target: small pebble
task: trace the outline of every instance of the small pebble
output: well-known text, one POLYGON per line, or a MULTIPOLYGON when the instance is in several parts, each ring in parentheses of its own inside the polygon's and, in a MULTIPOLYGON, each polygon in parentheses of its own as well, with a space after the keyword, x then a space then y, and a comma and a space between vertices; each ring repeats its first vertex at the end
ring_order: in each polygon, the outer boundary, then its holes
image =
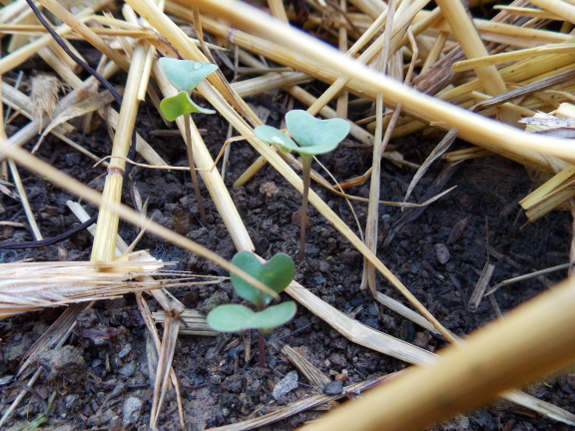
POLYGON ((84 359, 79 350, 71 345, 67 345, 59 349, 48 349, 44 351, 37 356, 38 363, 48 370, 51 379, 58 378, 63 378, 70 382, 78 382, 84 379, 86 374, 85 371, 86 367, 84 359))
POLYGON ((282 396, 288 393, 292 390, 298 387, 298 375, 296 371, 291 371, 282 379, 277 383, 273 390, 272 395, 275 400, 279 400, 282 396))
POLYGON ((97 413, 89 417, 87 421, 87 425, 91 427, 96 426, 100 426, 105 425, 112 421, 116 415, 112 409, 108 409, 103 413, 99 414, 97 413))
POLYGON ((122 359, 128 355, 132 350, 132 345, 128 343, 124 345, 118 354, 118 357, 122 359))
POLYGON ((136 397, 129 397, 125 402, 123 406, 123 425, 125 426, 132 425, 138 422, 139 418, 140 418, 143 405, 142 401, 136 397))
POLYGON ((329 395, 339 395, 343 393, 343 381, 339 380, 336 380, 329 383, 325 386, 323 390, 324 394, 329 395))
POLYGON ((129 377, 133 376, 136 370, 136 367, 135 362, 131 362, 121 366, 121 368, 116 372, 121 375, 125 377, 129 377))
POLYGON ((67 410, 71 410, 77 403, 80 397, 76 394, 72 395, 69 395, 65 397, 65 407, 67 410))
POLYGON ((438 259, 439 263, 443 264, 447 263, 450 259, 450 254, 448 249, 446 245, 442 243, 438 243, 434 245, 437 261, 438 259))
POLYGON ((347 378, 347 373, 342 373, 344 372, 336 374, 335 379, 337 381, 342 381, 342 382, 346 380, 347 378))

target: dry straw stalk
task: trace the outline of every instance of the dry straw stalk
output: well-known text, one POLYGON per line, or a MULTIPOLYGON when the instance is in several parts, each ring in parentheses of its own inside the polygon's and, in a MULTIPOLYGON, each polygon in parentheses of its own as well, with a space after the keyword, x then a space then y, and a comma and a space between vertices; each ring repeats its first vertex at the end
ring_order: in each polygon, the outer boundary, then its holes
MULTIPOLYGON (((546 153, 571 161, 575 160, 575 150, 568 140, 558 139, 542 139, 531 136, 511 127, 487 119, 398 84, 386 77, 376 73, 355 61, 346 57, 328 46, 307 36, 283 23, 274 21, 267 15, 244 4, 230 0, 215 2, 208 0, 199 0, 197 5, 206 12, 229 19, 239 28, 243 28, 268 40, 300 53, 307 58, 314 58, 336 73, 340 76, 353 76, 355 82, 363 94, 380 91, 386 93, 386 100, 396 103, 402 102, 407 109, 422 117, 450 128, 454 127, 458 129, 460 137, 502 155, 525 164, 534 165, 540 169, 550 170, 549 164, 539 153, 544 148, 546 153)), ((180 4, 189 5, 188 0, 177 0, 180 4)), ((478 84, 473 90, 480 89, 478 84)))
POLYGON ((457 413, 480 405, 512 386, 523 384, 545 375, 575 360, 575 315, 572 311, 575 306, 575 280, 571 279, 508 314, 506 318, 498 320, 473 334, 467 340, 465 348, 451 347, 442 352, 439 360, 430 366, 414 368, 404 376, 370 392, 362 400, 328 414, 319 421, 302 428, 306 431, 334 431, 417 430, 457 413))

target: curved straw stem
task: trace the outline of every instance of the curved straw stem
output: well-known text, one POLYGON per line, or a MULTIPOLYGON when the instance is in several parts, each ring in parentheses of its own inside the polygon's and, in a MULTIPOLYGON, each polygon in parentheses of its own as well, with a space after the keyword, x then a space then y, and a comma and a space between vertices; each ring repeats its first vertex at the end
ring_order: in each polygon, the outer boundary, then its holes
POLYGON ((101 194, 60 171, 47 163, 31 155, 25 150, 18 147, 7 147, 5 139, 0 139, 0 159, 7 156, 28 169, 50 179, 52 183, 81 197, 92 204, 109 210, 115 213, 122 219, 146 230, 150 233, 169 241, 178 246, 191 251, 211 261, 241 278, 255 287, 279 300, 279 295, 270 288, 255 278, 212 251, 177 233, 147 218, 143 217, 134 210, 124 205, 104 199, 101 194))

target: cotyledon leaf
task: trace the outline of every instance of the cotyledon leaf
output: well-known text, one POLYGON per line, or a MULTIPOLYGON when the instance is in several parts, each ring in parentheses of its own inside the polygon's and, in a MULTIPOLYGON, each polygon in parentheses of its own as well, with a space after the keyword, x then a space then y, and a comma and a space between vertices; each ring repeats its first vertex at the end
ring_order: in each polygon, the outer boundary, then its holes
POLYGON ((259 312, 255 312, 242 305, 236 304, 229 304, 218 306, 208 314, 207 321, 211 328, 220 332, 241 332, 250 329, 258 329, 267 332, 286 323, 295 316, 297 309, 296 305, 294 301, 287 301, 280 304, 266 308, 265 310, 259 312))
POLYGON ((174 96, 163 99, 160 103, 160 108, 166 120, 173 121, 181 115, 195 113, 212 114, 216 111, 202 108, 194 103, 185 91, 182 91, 174 96))
POLYGON ((197 62, 190 60, 183 60, 165 57, 161 57, 159 61, 161 67, 169 81, 178 91, 183 91, 189 94, 200 82, 217 69, 217 65, 206 62, 197 62))
MULTIPOLYGON (((263 264, 258 260, 254 254, 248 251, 241 251, 234 256, 232 263, 257 279, 278 293, 284 290, 292 280, 295 274, 295 267, 293 261, 287 254, 279 253, 274 256, 267 262, 263 264)), ((232 273, 230 277, 234 288, 238 295, 259 307, 265 307, 273 298, 269 295, 262 292, 232 273)))

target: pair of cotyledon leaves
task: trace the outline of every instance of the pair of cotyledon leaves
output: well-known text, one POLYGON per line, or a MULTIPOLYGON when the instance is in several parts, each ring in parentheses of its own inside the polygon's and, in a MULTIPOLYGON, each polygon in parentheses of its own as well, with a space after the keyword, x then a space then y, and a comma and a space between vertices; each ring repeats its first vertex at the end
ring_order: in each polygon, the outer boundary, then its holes
POLYGON ((163 57, 159 59, 160 65, 170 83, 180 92, 177 95, 163 99, 160 104, 160 108, 165 118, 169 121, 173 121, 181 115, 196 113, 213 114, 215 111, 202 108, 193 102, 190 95, 194 88, 211 73, 217 69, 216 65, 205 62, 197 62, 189 60, 182 60, 171 58, 163 57))
MULTIPOLYGON (((259 290, 232 273, 230 277, 235 290, 239 296, 255 305, 261 311, 255 312, 245 306, 237 304, 229 304, 218 306, 207 315, 207 323, 214 329, 221 332, 241 332, 248 329, 258 329, 268 332, 292 319, 296 312, 295 302, 289 301, 273 306, 265 308, 273 299, 271 296, 259 290)), ((277 254, 263 265, 252 252, 243 251, 236 254, 232 260, 232 264, 242 269, 278 293, 282 292, 293 279, 295 272, 295 267, 292 259, 284 253, 277 254)))
POLYGON ((305 111, 301 110, 292 110, 286 114, 285 119, 288 131, 292 135, 293 140, 288 137, 278 129, 268 126, 259 126, 254 129, 256 135, 262 140, 270 144, 279 145, 284 152, 296 151, 303 156, 310 156, 327 153, 335 149, 340 142, 346 137, 350 130, 350 126, 348 122, 342 119, 337 118, 326 120, 321 120, 317 119, 305 111))
MULTIPOLYGON (((289 138, 277 129, 269 126, 262 126, 256 127, 255 132, 258 137, 268 143, 278 145, 286 152, 296 151, 303 155, 314 155, 326 153, 336 148, 349 132, 350 128, 349 124, 341 119, 319 120, 305 111, 299 110, 292 110, 286 114, 286 121, 287 127, 294 140, 289 138)), ((160 104, 160 109, 168 121, 173 121, 181 115, 196 113, 212 114, 214 111, 202 108, 194 103, 190 96, 194 88, 211 73, 217 69, 216 65, 209 63, 163 57, 158 61, 170 83, 180 92, 176 95, 162 100, 160 104)))

